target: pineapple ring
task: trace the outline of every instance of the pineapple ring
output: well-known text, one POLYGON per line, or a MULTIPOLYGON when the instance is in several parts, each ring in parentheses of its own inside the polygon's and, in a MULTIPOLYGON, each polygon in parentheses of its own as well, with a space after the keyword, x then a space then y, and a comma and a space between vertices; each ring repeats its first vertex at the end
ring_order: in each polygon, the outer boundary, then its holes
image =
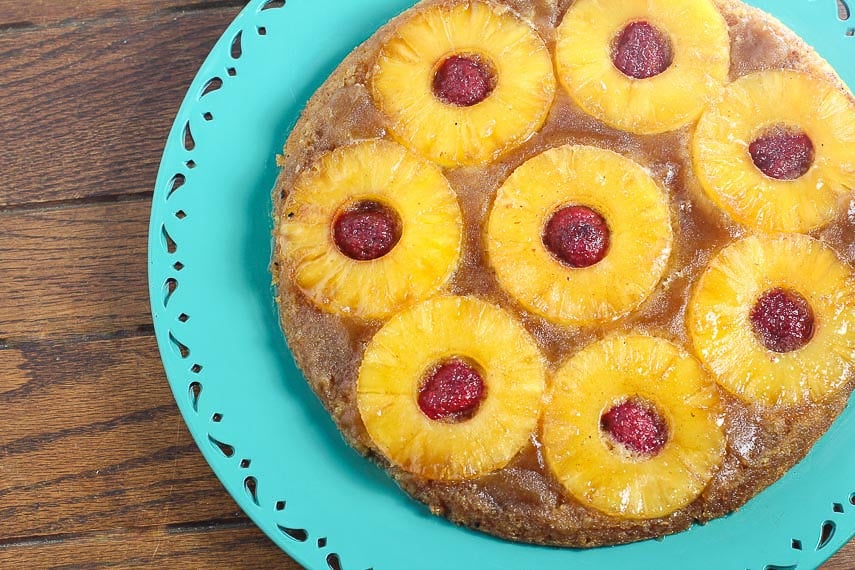
POLYGON ((301 290, 321 309, 340 315, 364 318, 384 318, 406 306, 435 294, 447 283, 457 266, 462 245, 462 215, 454 191, 436 166, 408 152, 404 147, 388 141, 371 140, 342 147, 324 155, 298 178, 282 209, 278 239, 284 256, 301 290), (332 228, 337 214, 349 205, 361 201, 379 202, 395 211, 401 219, 401 237, 390 253, 371 261, 357 261, 344 255, 335 244, 332 228))
POLYGON ((557 32, 556 61, 559 80, 570 95, 583 110, 615 128, 639 134, 655 134, 677 129, 691 123, 700 115, 708 101, 714 98, 727 80, 730 66, 730 39, 727 24, 713 3, 708 0, 578 0, 567 12, 557 32), (671 65, 661 74, 640 80, 625 76, 612 61, 613 40, 628 24, 645 20, 669 36, 673 57, 671 65))
POLYGON ((527 140, 545 121, 554 98, 556 87, 551 56, 544 42, 533 28, 509 10, 480 0, 434 6, 417 11, 400 25, 390 40, 383 46, 373 73, 372 93, 380 109, 386 112, 393 137, 414 151, 445 167, 485 163, 527 140), (459 54, 474 55, 487 61, 496 73, 496 86, 487 98, 471 107, 460 107, 444 103, 433 95, 433 81, 439 65, 448 57, 459 54))
POLYGON ((580 326, 619 318, 639 306, 652 292, 664 274, 672 248, 673 235, 669 205, 665 193, 640 165, 611 151, 593 147, 568 145, 546 151, 520 166, 498 191, 487 226, 487 252, 500 284, 528 310, 556 323, 580 326), (604 259, 593 265, 583 268, 571 268, 557 260, 542 241, 543 231, 553 213, 565 205, 580 205, 589 207, 606 219, 610 232, 610 248, 604 259))
POLYGON ((720 102, 710 107, 703 115, 696 130, 692 146, 693 163, 701 184, 710 198, 737 222, 755 230, 807 233, 828 223, 839 213, 855 184, 855 163, 852 159, 852 149, 855 144, 855 104, 834 85, 804 73, 777 70, 754 73, 737 80, 726 89, 720 102), (794 180, 778 180, 768 177, 756 167, 749 152, 749 145, 767 129, 779 125, 800 128, 811 139, 816 155, 808 173, 794 180))
POLYGON ((855 277, 849 267, 840 260, 831 248, 816 239, 798 234, 782 234, 774 236, 752 236, 726 247, 712 260, 697 284, 688 308, 687 323, 697 354, 714 374, 722 387, 747 402, 767 406, 790 406, 809 401, 821 401, 846 384, 852 373, 855 356, 855 277), (754 302, 766 292, 776 288, 795 291, 807 300, 815 317, 814 335, 805 346, 792 352, 780 353, 767 349, 753 330, 750 315, 754 302))
POLYGON ((459 297, 439 297, 415 306, 393 317, 373 338, 366 349, 357 380, 357 405, 369 436, 382 453, 403 470, 437 480, 456 480, 473 478, 503 467, 528 443, 538 421, 545 384, 545 367, 542 355, 528 332, 502 309, 475 298, 459 297), (482 370, 486 394, 473 418, 460 423, 448 423, 430 420, 419 407, 418 396, 425 373, 438 363, 454 357, 462 357, 475 363, 482 370))
POLYGON ((633 519, 647 519, 667 516, 694 501, 712 478, 724 456, 723 409, 714 383, 694 358, 667 340, 641 335, 621 335, 607 338, 583 349, 561 367, 552 381, 551 399, 543 414, 543 450, 549 469, 569 493, 582 503, 610 515, 633 519), (614 447, 601 431, 601 417, 613 406, 635 396, 653 403, 667 422, 669 437, 663 448, 651 458, 632 457, 614 447))

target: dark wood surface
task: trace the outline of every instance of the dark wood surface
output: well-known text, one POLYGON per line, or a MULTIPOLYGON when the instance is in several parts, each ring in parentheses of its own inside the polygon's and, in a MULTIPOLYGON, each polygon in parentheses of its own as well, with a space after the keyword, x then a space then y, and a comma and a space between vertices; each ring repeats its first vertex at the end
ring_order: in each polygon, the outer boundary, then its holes
MULTIPOLYGON (((146 234, 152 189, 163 144, 183 94, 207 52, 245 2, 234 0, 90 0, 78 2, 0 0, 0 214, 0 475, 0 568, 158 567, 163 568, 300 568, 253 526, 216 480, 187 432, 167 386, 153 336, 146 289, 146 234)), ((855 543, 851 543, 823 568, 830 570, 855 569, 855 543)))

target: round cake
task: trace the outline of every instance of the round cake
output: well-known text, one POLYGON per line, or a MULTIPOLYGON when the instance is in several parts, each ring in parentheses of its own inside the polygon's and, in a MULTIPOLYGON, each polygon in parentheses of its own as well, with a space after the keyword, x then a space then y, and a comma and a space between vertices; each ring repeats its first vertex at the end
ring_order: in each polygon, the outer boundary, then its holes
POLYGON ((855 201, 855 100, 830 67, 807 44, 769 15, 735 0, 425 0, 390 22, 344 60, 309 102, 278 159, 281 170, 274 193, 275 247, 272 269, 286 341, 305 377, 351 445, 386 469, 404 491, 451 521, 512 540, 577 547, 619 544, 673 533, 733 512, 801 460, 844 408, 855 385, 855 201))

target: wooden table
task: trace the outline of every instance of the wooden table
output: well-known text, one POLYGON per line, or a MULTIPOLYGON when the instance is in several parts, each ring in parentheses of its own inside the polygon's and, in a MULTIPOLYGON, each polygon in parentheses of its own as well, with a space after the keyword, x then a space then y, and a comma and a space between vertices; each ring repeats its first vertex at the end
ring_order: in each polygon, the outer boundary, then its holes
MULTIPOLYGON (((156 168, 170 124, 194 73, 213 44, 245 2, 240 0, 89 0, 82 2, 0 0, 0 238, 0 494, 0 567, 143 567, 300 568, 255 528, 219 484, 195 446, 171 397, 159 359, 150 317, 146 283, 146 232, 156 168)), ((830 570, 855 569, 855 541, 824 567, 830 570)))

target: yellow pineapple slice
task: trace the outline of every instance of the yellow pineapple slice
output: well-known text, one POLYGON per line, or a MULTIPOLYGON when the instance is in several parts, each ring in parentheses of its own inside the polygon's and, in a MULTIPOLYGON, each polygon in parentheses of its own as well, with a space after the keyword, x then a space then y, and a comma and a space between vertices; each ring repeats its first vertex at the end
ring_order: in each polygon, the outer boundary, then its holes
POLYGON ((726 88, 721 100, 709 107, 700 120, 694 136, 692 150, 694 168, 704 189, 711 199, 737 222, 754 230, 807 233, 827 224, 841 211, 855 186, 855 102, 829 82, 795 71, 774 70, 754 73, 738 80, 726 88))
POLYGON ((613 127, 638 134, 655 134, 677 129, 695 121, 709 100, 716 96, 727 79, 730 65, 730 41, 727 24, 711 0, 578 0, 568 10, 557 32, 556 64, 559 81, 582 109, 613 127))
POLYGON ((560 368, 552 381, 551 398, 544 411, 543 428, 543 450, 550 470, 571 495, 585 505, 614 516, 630 519, 646 519, 663 517, 689 504, 699 496, 720 465, 725 449, 725 438, 722 427, 722 408, 715 386, 695 359, 667 340, 641 335, 608 337, 583 349, 560 368))
POLYGON ((417 10, 402 22, 382 48, 373 72, 372 91, 377 104, 389 116, 391 132, 399 142, 443 166, 450 167, 485 163, 526 140, 544 123, 554 98, 555 81, 551 57, 546 45, 530 24, 522 20, 508 7, 480 0, 441 3, 417 10))
POLYGON ((436 166, 408 152, 404 147, 389 141, 373 140, 352 144, 323 155, 314 165, 299 176, 283 206, 278 228, 278 241, 288 269, 303 292, 323 310, 346 316, 377 319, 389 316, 404 307, 437 293, 447 282, 457 266, 462 245, 462 217, 455 193, 436 166))
POLYGON ((816 239, 798 234, 748 237, 727 247, 712 260, 696 286, 688 308, 687 324, 697 353, 726 390, 748 402, 765 406, 794 405, 808 401, 821 401, 851 380, 855 355, 855 278, 850 268, 840 260, 832 249, 816 239))
POLYGON ((580 326, 619 318, 637 307, 650 295, 665 272, 672 248, 673 236, 669 206, 665 193, 641 166, 611 151, 585 146, 564 146, 546 151, 520 166, 498 191, 487 225, 487 252, 500 284, 528 310, 557 323, 580 326))
POLYGON ((544 360, 533 340, 521 325, 500 308, 476 299, 464 297, 438 297, 415 306, 393 317, 373 338, 367 348, 360 368, 357 385, 358 409, 371 439, 383 454, 402 469, 430 479, 455 480, 477 477, 505 466, 529 440, 535 429, 539 415, 545 382, 544 360))

